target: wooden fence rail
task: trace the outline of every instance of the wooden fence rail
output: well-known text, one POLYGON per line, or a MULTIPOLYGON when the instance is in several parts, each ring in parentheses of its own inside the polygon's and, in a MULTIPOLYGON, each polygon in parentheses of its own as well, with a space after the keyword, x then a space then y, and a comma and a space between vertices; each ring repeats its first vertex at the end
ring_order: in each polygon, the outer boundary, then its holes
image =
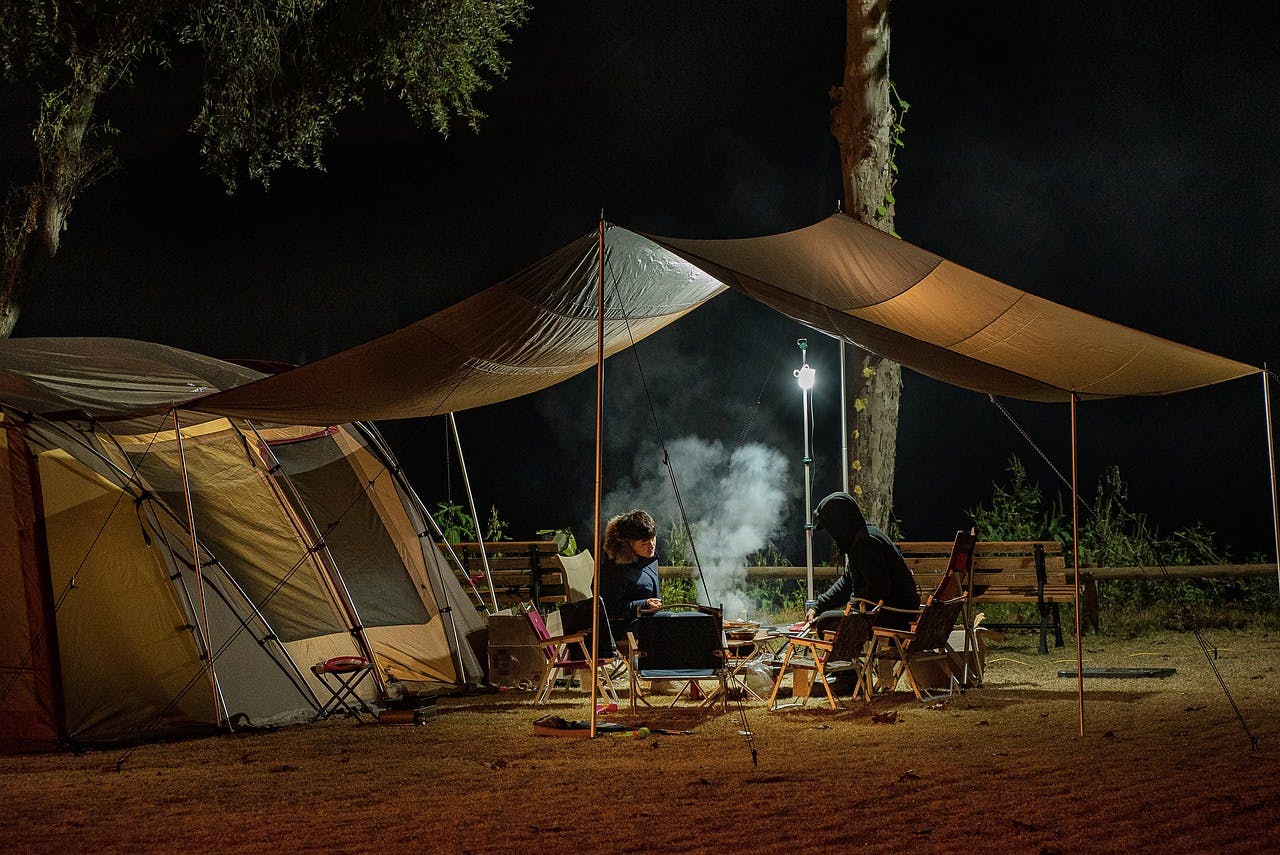
MULTIPOLYGON (((1225 578, 1276 577, 1277 571, 1276 564, 1225 564, 1221 565, 1198 565, 1159 567, 1087 567, 1083 568, 1096 579, 1153 578, 1225 578)), ((746 570, 747 579, 806 579, 806 568, 790 566, 748 566, 746 570)), ((688 566, 662 566, 660 570, 660 577, 668 579, 696 577, 695 568, 688 566)), ((828 565, 814 567, 815 579, 829 580, 837 577, 837 568, 828 565)), ((1071 580, 1074 574, 1068 568, 1066 577, 1071 580)))

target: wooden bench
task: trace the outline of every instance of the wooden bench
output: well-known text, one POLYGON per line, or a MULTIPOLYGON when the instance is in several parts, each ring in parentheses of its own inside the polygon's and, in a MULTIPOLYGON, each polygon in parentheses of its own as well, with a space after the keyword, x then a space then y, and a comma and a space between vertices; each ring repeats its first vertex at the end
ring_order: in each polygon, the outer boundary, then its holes
MULTIPOLYGON (((1040 629, 1040 653, 1047 653, 1047 635, 1051 624, 1054 632, 1055 646, 1064 646, 1060 617, 1060 604, 1075 602, 1074 572, 1068 569, 1062 544, 1056 541, 978 542, 974 553, 972 589, 974 603, 1036 603, 1040 618, 1039 623, 985 623, 992 628, 1040 629)), ((946 566, 952 542, 914 542, 904 541, 897 544, 915 577, 922 599, 935 588, 946 566)), ((1097 629, 1097 583, 1086 573, 1081 579, 1081 619, 1084 624, 1097 629)))
MULTIPOLYGON (((506 607, 522 602, 533 602, 543 611, 556 604, 568 601, 565 573, 554 541, 500 541, 483 545, 483 553, 487 554, 494 590, 499 607, 506 607)), ((483 602, 477 604, 480 609, 491 604, 480 543, 464 542, 451 545, 462 565, 453 567, 455 574, 468 592, 472 592, 471 580, 480 593, 483 602)), ((442 552, 448 557, 448 551, 441 545, 442 552)))

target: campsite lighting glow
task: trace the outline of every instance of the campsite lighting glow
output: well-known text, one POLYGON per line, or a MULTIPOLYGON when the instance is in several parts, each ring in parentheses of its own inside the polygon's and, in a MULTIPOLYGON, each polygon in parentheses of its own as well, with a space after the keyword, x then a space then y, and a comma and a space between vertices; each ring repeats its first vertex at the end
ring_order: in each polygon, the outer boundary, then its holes
POLYGON ((796 369, 793 373, 801 390, 808 392, 814 387, 816 376, 816 371, 805 362, 800 369, 796 369))

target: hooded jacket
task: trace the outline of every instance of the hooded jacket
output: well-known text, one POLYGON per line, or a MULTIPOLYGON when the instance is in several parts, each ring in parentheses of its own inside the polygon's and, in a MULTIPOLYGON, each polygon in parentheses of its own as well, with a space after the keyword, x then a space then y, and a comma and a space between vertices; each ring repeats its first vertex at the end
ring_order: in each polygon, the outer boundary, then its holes
POLYGON ((604 555, 600 570, 601 596, 616 638, 621 638, 634 621, 640 608, 644 607, 648 599, 659 597, 660 583, 657 554, 647 559, 637 555, 631 549, 625 536, 629 532, 619 531, 619 518, 608 521, 602 544, 604 555))
MULTIPOLYGON (((838 492, 829 495, 820 502, 815 512, 815 529, 828 531, 845 559, 845 571, 817 600, 816 611, 820 613, 832 609, 843 609, 852 597, 859 597, 897 609, 919 609, 920 601, 913 575, 892 541, 878 528, 867 523, 855 500, 848 493, 838 492)), ((913 616, 886 611, 877 623, 881 626, 906 629, 913 616)))

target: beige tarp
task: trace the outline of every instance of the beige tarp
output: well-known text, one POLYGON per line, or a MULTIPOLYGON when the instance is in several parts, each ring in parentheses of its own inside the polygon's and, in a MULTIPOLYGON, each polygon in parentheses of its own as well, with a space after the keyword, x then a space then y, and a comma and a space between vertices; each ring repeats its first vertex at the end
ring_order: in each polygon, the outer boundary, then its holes
POLYGON ((713 241, 653 238, 731 286, 797 320, 942 381, 981 392, 1030 400, 1065 401, 1074 392, 1084 399, 1179 392, 1256 373, 1259 369, 1088 315, 1010 287, 840 214, 812 226, 785 234, 752 239, 713 241))
MULTIPOLYGON (((503 282, 401 330, 302 367, 192 404, 198 411, 288 422, 330 423, 347 421, 347 413, 361 413, 359 420, 427 416, 480 406, 528 394, 571 378, 596 364, 598 247, 597 236, 588 234, 503 282)), ((605 351, 608 356, 654 333, 724 290, 723 284, 633 232, 614 227, 606 231, 605 351)))
MULTIPOLYGON (((1256 368, 1075 311, 998 282, 839 214, 805 229, 769 237, 719 241, 647 238, 615 226, 606 230, 605 354, 610 354, 662 328, 730 286, 801 322, 945 382, 980 392, 1043 401, 1135 395, 1163 395, 1256 373, 1256 368)), ((399 331, 300 368, 203 399, 193 406, 206 413, 310 423, 425 416, 495 403, 545 388, 593 366, 596 354, 597 239, 589 234, 496 286, 399 331)))

